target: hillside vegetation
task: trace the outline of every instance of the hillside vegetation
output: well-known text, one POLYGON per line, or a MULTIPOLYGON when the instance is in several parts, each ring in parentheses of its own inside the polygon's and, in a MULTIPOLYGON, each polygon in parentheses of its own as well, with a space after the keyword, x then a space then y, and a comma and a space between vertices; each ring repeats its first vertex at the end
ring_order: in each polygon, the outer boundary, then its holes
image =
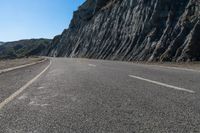
POLYGON ((29 40, 22 40, 13 42, 9 42, 5 43, 4 44, 0 46, 0 59, 10 59, 26 57, 31 56, 39 56, 46 55, 48 45, 50 44, 51 40, 49 39, 31 39, 29 40))

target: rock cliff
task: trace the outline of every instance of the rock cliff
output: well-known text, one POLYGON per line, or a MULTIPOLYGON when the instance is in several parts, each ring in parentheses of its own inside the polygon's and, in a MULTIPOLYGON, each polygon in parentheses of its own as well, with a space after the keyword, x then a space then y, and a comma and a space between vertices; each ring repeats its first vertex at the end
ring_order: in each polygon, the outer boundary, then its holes
POLYGON ((76 57, 81 57, 103 59, 137 61, 195 61, 200 60, 200 0, 87 0, 74 12, 74 16, 68 29, 64 30, 62 34, 55 37, 50 45, 48 54, 49 56, 76 57))

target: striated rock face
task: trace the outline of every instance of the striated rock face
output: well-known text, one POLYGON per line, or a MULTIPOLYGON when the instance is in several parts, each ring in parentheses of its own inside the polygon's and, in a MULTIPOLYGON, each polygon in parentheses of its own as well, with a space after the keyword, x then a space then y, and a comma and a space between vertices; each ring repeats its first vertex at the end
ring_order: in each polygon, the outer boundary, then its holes
POLYGON ((68 29, 64 31, 61 35, 55 37, 49 49, 49 56, 77 57, 81 57, 102 59, 123 60, 134 61, 132 60, 147 61, 195 61, 200 60, 200 0, 87 0, 84 4, 80 6, 78 10, 74 12, 74 16, 68 29))

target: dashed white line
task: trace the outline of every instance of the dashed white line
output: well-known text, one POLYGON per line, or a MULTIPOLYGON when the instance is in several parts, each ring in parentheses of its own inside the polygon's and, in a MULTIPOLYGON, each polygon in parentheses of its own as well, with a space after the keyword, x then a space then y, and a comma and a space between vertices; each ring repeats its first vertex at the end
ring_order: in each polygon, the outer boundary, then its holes
POLYGON ((92 64, 88 64, 88 66, 92 67, 96 67, 96 65, 92 64))
POLYGON ((45 72, 46 72, 49 67, 50 67, 51 63, 51 60, 50 63, 44 70, 31 80, 18 90, 6 99, 2 102, 0 104, 0 110, 7 104, 13 100, 14 99, 27 88, 35 81, 45 72))
POLYGON ((196 93, 192 90, 187 89, 179 87, 178 87, 171 85, 156 81, 155 81, 148 79, 147 79, 140 77, 132 75, 129 75, 129 77, 141 80, 155 84, 166 87, 181 91, 183 91, 191 93, 196 93))

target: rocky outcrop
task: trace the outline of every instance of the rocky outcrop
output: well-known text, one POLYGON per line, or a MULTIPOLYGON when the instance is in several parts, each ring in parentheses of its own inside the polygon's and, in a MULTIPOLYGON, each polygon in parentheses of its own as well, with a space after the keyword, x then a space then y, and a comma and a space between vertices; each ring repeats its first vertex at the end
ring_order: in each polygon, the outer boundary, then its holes
POLYGON ((81 57, 101 59, 123 60, 134 61, 132 60, 143 61, 195 61, 200 60, 200 0, 87 0, 84 4, 80 6, 78 10, 74 12, 74 16, 68 29, 67 29, 60 35, 55 37, 49 49, 48 56, 81 57))

